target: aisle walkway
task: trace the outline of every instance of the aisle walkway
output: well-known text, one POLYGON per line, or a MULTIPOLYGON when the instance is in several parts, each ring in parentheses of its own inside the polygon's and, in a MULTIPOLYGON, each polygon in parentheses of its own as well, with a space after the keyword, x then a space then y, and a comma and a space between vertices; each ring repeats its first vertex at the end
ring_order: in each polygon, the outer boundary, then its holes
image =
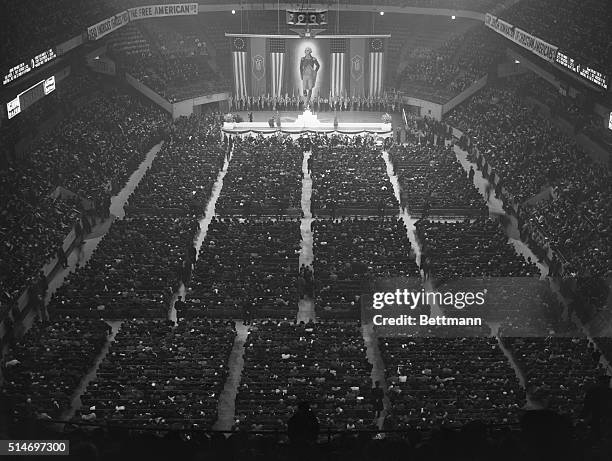
MULTIPOLYGON (((222 169, 219 172, 211 191, 211 195, 208 201, 204 215, 199 221, 200 231, 194 238, 194 243, 196 251, 196 262, 199 257, 200 249, 207 234, 208 228, 215 214, 215 207, 223 186, 223 181, 228 169, 231 158, 231 152, 230 157, 225 159, 222 169)), ((170 302, 168 314, 168 319, 176 323, 177 319, 175 304, 179 297, 184 300, 186 299, 186 287, 182 282, 178 289, 174 294, 170 302)))
POLYGON ((228 360, 228 375, 223 390, 219 396, 218 407, 218 418, 216 422, 212 427, 216 430, 231 430, 234 423, 235 415, 235 403, 242 372, 244 367, 244 345, 248 335, 248 327, 242 321, 236 320, 236 326, 237 336, 236 336, 233 347, 228 360))
POLYGON ((98 368, 108 353, 112 342, 114 342, 116 335, 121 327, 123 321, 115 320, 110 320, 106 322, 111 326, 112 330, 105 344, 96 358, 93 365, 87 373, 82 379, 72 395, 69 409, 59 418, 65 421, 70 421, 82 406, 81 398, 90 382, 96 378, 98 368))
MULTIPOLYGON (((313 220, 311 212, 312 180, 308 167, 308 160, 312 154, 309 150, 303 155, 302 170, 303 175, 301 200, 302 216, 300 225, 301 235, 301 245, 299 259, 300 268, 303 264, 312 268, 313 260, 313 247, 312 222, 313 220)), ((298 301, 298 311, 297 318, 299 322, 315 321, 316 319, 314 300, 309 297, 298 301)))
MULTIPOLYGON (((77 269, 86 265, 100 242, 109 229, 114 219, 122 219, 125 215, 124 207, 129 197, 133 192, 151 165, 164 143, 160 142, 149 151, 141 164, 132 174, 123 188, 111 200, 110 217, 94 226, 90 235, 85 238, 83 244, 75 248, 71 253, 67 255, 68 267, 51 272, 57 262, 56 258, 45 265, 45 274, 52 274, 44 304, 48 304, 54 292, 61 286, 68 275, 77 269)), ((34 318, 34 312, 28 312, 22 322, 22 329, 21 333, 25 333, 30 327, 34 318)))

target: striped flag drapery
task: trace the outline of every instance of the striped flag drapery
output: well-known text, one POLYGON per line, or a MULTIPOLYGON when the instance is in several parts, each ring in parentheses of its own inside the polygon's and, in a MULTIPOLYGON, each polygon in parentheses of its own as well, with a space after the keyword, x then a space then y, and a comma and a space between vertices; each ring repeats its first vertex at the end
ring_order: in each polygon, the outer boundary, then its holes
POLYGON ((347 49, 346 39, 332 39, 330 44, 331 58, 331 76, 330 89, 332 97, 341 97, 344 95, 345 85, 345 69, 346 67, 345 60, 347 49))
POLYGON ((241 37, 234 37, 232 40, 232 52, 234 76, 234 85, 235 95, 237 100, 241 99, 245 100, 247 96, 247 44, 245 39, 241 37))
POLYGON ((285 43, 285 39, 270 38, 270 52, 271 74, 271 92, 273 96, 279 98, 282 96, 284 73, 285 43))
POLYGON ((383 85, 384 51, 384 45, 382 39, 375 38, 370 40, 369 47, 369 97, 377 97, 381 96, 383 85))

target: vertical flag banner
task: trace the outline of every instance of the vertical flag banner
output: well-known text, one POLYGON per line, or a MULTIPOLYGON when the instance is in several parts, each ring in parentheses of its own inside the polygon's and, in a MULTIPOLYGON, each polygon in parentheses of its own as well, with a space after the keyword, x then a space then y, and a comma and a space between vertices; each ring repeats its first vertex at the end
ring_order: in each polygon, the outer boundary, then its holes
POLYGON ((349 74, 350 94, 354 97, 363 97, 365 94, 365 73, 366 45, 367 41, 366 38, 351 38, 349 44, 349 74))
POLYGON ((251 87, 250 96, 259 97, 267 94, 268 91, 266 81, 268 78, 266 66, 267 66, 266 57, 266 38, 262 37, 254 37, 250 39, 250 55, 251 87))
POLYGON ((369 97, 376 97, 381 96, 383 85, 384 51, 384 44, 382 39, 378 38, 374 38, 369 40, 369 97))
POLYGON ((285 38, 269 38, 270 56, 271 80, 271 94, 275 97, 281 97, 283 93, 284 67, 285 53, 285 38))
POLYGON ((234 87, 236 99, 246 99, 247 95, 247 82, 246 78, 247 72, 247 44, 245 39, 241 37, 234 37, 232 40, 232 53, 234 73, 234 87))
POLYGON ((345 59, 347 48, 347 40, 343 38, 333 38, 330 45, 331 59, 331 75, 330 88, 332 97, 341 97, 344 95, 345 87, 345 70, 346 66, 345 59))

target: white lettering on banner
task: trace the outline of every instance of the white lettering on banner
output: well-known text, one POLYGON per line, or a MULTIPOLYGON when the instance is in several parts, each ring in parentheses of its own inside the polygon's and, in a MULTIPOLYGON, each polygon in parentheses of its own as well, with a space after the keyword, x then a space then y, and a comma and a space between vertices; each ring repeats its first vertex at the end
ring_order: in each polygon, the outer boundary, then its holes
POLYGON ((87 31, 88 35, 88 39, 92 41, 97 40, 103 37, 109 33, 125 25, 129 22, 129 14, 127 10, 112 17, 106 19, 92 26, 88 27, 87 31))
POLYGON ((502 20, 493 15, 487 13, 485 16, 485 25, 512 40, 514 40, 514 34, 515 34, 513 25, 502 20))
POLYGON ((136 20, 154 17, 174 16, 193 15, 198 15, 198 3, 181 3, 179 4, 151 5, 138 7, 129 9, 130 20, 136 20))
POLYGON ((519 28, 515 28, 515 42, 543 58, 551 62, 554 62, 558 47, 551 45, 544 41, 530 34, 519 28))

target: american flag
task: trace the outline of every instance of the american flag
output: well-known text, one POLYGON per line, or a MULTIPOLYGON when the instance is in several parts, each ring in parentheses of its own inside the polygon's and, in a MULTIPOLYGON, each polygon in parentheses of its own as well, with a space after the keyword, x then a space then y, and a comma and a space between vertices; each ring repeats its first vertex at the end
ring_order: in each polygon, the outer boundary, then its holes
POLYGON ((236 98, 237 100, 242 99, 246 99, 247 93, 246 67, 247 53, 247 44, 245 39, 241 37, 232 37, 232 52, 234 72, 234 86, 236 98))
POLYGON ((331 55, 331 80, 330 85, 332 97, 339 97, 343 96, 345 88, 345 67, 346 69, 345 59, 347 48, 347 43, 346 39, 337 39, 331 39, 330 47, 331 55))
POLYGON ((271 69, 271 88, 273 97, 282 97, 282 89, 284 74, 285 41, 285 39, 277 38, 271 38, 269 41, 271 69))
POLYGON ((369 97, 377 97, 381 95, 383 84, 384 53, 384 44, 382 39, 378 38, 374 38, 369 41, 369 97))

